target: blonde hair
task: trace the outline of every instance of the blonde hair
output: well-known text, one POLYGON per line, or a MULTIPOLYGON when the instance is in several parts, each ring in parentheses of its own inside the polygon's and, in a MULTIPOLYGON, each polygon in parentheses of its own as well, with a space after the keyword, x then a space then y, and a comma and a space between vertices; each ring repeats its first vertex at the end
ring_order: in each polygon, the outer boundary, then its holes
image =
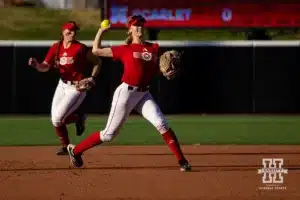
POLYGON ((133 39, 132 34, 133 33, 129 32, 127 38, 126 37, 125 42, 127 45, 131 44, 133 39))

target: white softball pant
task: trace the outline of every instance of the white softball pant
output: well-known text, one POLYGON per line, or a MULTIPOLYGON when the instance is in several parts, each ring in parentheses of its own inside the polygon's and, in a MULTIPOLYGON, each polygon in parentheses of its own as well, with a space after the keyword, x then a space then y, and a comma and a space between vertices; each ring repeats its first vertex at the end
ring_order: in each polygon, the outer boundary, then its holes
POLYGON ((65 123, 66 118, 76 110, 81 104, 85 98, 86 96, 86 92, 81 92, 77 91, 74 85, 69 84, 65 83, 61 80, 59 80, 52 102, 51 113, 51 118, 52 124, 56 127, 58 127, 65 123))
POLYGON ((114 93, 110 112, 106 126, 104 130, 100 131, 100 137, 103 142, 108 142, 112 140, 118 133, 121 127, 124 123, 131 112, 134 109, 139 113, 146 119, 162 134, 168 131, 168 126, 165 118, 160 109, 149 92, 150 91, 141 92, 137 91, 137 87, 133 87, 132 91, 129 88, 129 84, 123 83, 118 86, 114 93))

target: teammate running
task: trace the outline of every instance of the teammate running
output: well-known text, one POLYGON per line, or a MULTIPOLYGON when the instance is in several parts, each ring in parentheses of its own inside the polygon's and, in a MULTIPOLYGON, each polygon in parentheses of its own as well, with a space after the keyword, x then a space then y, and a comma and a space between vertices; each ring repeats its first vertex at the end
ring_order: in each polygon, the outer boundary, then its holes
POLYGON ((158 61, 159 51, 159 45, 155 43, 151 43, 147 42, 143 39, 144 25, 146 21, 141 15, 133 16, 128 18, 128 33, 129 35, 126 41, 127 45, 116 46, 109 48, 101 48, 101 40, 102 34, 109 28, 100 28, 97 33, 93 45, 93 51, 94 55, 105 57, 113 57, 113 59, 122 61, 124 68, 124 73, 122 78, 122 82, 117 88, 114 93, 110 112, 106 126, 104 130, 94 132, 76 146, 72 144, 68 145, 68 149, 71 161, 74 167, 80 167, 84 164, 81 156, 83 152, 91 148, 104 142, 110 142, 117 134, 131 112, 134 109, 150 122, 160 133, 164 140, 178 160, 180 167, 180 171, 190 171, 191 167, 183 154, 175 134, 170 127, 169 127, 165 118, 149 91, 149 86, 154 76, 159 73, 158 61))
POLYGON ((36 58, 30 58, 28 64, 36 69, 40 72, 46 72, 53 68, 58 68, 60 74, 60 78, 52 101, 51 116, 51 120, 58 136, 59 136, 62 147, 55 153, 58 155, 68 155, 67 146, 69 143, 68 131, 66 125, 72 123, 76 123, 76 134, 79 136, 83 134, 85 127, 85 121, 86 117, 84 114, 76 112, 76 111, 84 100, 86 96, 86 90, 78 90, 77 85, 80 81, 84 80, 92 83, 99 72, 99 68, 97 58, 88 50, 87 46, 74 39, 79 28, 74 21, 68 21, 62 27, 62 39, 51 46, 43 62, 39 63, 36 58), (89 64, 93 65, 91 77, 87 78, 84 75, 89 64))

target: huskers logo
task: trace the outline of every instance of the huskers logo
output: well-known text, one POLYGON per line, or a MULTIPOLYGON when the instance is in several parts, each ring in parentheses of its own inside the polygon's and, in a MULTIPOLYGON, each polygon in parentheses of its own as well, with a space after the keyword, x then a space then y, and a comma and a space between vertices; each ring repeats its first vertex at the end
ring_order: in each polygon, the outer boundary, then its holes
POLYGON ((73 64, 74 62, 74 58, 72 57, 61 57, 60 60, 60 65, 62 65, 73 64))
POLYGON ((141 52, 143 53, 139 52, 133 52, 133 56, 134 58, 138 58, 146 61, 151 61, 153 57, 152 53, 146 52, 141 52))

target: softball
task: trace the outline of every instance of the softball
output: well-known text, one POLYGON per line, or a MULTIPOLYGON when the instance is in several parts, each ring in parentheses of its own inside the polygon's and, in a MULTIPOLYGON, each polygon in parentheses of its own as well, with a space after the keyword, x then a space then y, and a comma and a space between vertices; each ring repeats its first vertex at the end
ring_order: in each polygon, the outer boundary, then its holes
POLYGON ((106 19, 102 21, 101 24, 101 28, 105 28, 109 27, 110 23, 110 21, 106 19))

